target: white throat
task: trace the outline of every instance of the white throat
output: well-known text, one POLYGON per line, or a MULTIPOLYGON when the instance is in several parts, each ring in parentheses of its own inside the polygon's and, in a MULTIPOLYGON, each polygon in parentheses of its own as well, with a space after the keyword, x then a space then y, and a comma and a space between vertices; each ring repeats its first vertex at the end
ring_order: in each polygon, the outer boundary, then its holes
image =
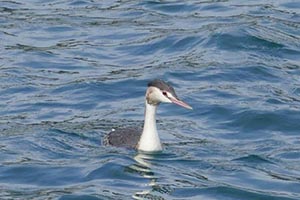
POLYGON ((145 117, 143 131, 140 140, 138 144, 138 150, 145 151, 160 151, 162 150, 162 146, 158 134, 156 126, 156 115, 157 105, 151 105, 147 103, 147 99, 146 101, 145 106, 145 117))

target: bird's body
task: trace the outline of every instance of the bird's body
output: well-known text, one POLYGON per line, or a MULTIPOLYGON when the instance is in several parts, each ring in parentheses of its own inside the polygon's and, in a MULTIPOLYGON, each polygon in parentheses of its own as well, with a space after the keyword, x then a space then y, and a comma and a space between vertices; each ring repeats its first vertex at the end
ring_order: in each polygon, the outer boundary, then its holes
POLYGON ((137 145, 140 139, 142 131, 142 129, 133 127, 125 127, 127 128, 123 128, 113 129, 104 139, 104 144, 118 147, 131 148, 136 148, 137 145))
POLYGON ((145 107, 145 118, 144 122, 143 131, 138 128, 121 128, 114 130, 107 135, 105 139, 105 144, 120 147, 131 148, 135 148, 142 151, 149 151, 147 152, 156 151, 161 151, 162 147, 156 126, 156 113, 158 105, 162 102, 169 103, 174 103, 189 109, 193 109, 189 105, 180 100, 177 96, 173 88, 168 84, 161 80, 156 79, 152 81, 148 84, 148 88, 146 92, 145 107))

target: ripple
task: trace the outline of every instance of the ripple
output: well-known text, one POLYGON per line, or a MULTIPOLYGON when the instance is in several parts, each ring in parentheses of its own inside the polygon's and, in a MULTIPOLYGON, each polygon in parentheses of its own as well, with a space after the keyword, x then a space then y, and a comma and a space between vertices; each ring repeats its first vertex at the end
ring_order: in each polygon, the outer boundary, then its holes
POLYGON ((198 190, 194 188, 188 188, 180 190, 174 194, 175 197, 180 198, 189 198, 193 197, 204 198, 212 198, 212 195, 211 197, 210 193, 214 193, 217 195, 213 197, 215 198, 217 196, 221 197, 223 195, 229 198, 240 198, 238 197, 245 198, 243 197, 247 196, 246 198, 247 200, 249 195, 249 199, 257 198, 266 199, 267 199, 273 196, 269 195, 264 195, 256 194, 256 192, 250 193, 252 192, 248 192, 241 190, 232 188, 228 186, 221 186, 219 187, 213 187, 205 189, 205 188, 198 190))
POLYGON ((239 161, 247 163, 267 163, 271 164, 272 162, 266 159, 261 157, 262 156, 254 155, 248 155, 248 156, 235 159, 235 161, 239 161))

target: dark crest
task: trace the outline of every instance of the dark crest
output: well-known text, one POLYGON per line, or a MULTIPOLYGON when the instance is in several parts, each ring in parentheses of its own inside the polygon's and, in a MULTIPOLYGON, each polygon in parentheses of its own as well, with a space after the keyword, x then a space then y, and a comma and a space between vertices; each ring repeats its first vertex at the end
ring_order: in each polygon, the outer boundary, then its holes
POLYGON ((173 87, 167 83, 162 80, 158 79, 156 79, 148 83, 148 87, 152 87, 150 86, 158 88, 163 91, 167 91, 171 93, 174 97, 178 98, 173 87))

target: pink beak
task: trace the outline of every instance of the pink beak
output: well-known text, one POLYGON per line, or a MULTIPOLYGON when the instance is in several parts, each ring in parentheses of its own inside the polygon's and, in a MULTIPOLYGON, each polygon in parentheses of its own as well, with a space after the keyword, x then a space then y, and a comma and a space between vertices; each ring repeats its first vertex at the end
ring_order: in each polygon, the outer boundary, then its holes
POLYGON ((175 98, 169 98, 172 102, 173 103, 188 109, 193 109, 191 106, 184 102, 175 98))

